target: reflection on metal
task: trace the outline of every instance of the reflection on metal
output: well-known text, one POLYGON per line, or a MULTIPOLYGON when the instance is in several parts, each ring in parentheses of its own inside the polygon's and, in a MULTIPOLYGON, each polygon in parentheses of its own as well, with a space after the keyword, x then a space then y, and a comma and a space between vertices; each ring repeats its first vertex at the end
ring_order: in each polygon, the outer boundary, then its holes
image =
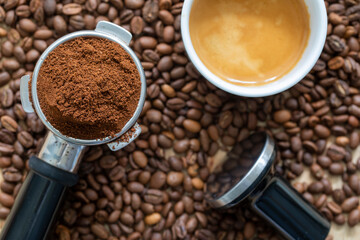
POLYGON ((84 145, 88 146, 93 145, 97 145, 111 142, 117 139, 129 130, 136 122, 142 110, 145 101, 146 93, 146 80, 143 68, 140 61, 128 45, 131 34, 124 29, 112 23, 104 21, 100 21, 94 31, 79 31, 63 36, 48 47, 43 53, 37 63, 33 72, 30 91, 31 91, 33 106, 32 106, 43 123, 48 129, 56 135, 64 140, 74 144, 84 145), (78 37, 96 37, 105 38, 119 44, 132 58, 140 75, 141 85, 141 91, 138 105, 132 117, 125 125, 121 131, 113 136, 111 136, 101 139, 78 139, 63 135, 55 128, 51 124, 46 118, 41 109, 37 94, 37 79, 40 68, 49 53, 61 44, 78 37))
POLYGON ((44 161, 56 167, 69 172, 75 173, 78 171, 79 165, 85 150, 86 146, 73 144, 62 139, 58 137, 54 134, 52 132, 48 132, 45 139, 42 147, 39 153, 38 152, 38 157, 44 161))
POLYGON ((249 196, 256 187, 264 178, 269 171, 275 158, 275 144, 273 139, 263 132, 262 132, 251 135, 251 136, 235 146, 231 152, 227 155, 227 158, 223 165, 219 166, 209 178, 206 187, 206 197, 210 205, 216 208, 227 208, 237 204, 245 198, 249 196))
POLYGON ((39 158, 54 166, 67 171, 75 173, 77 171, 86 146, 97 145, 108 143, 109 148, 114 151, 118 150, 124 147, 134 140, 141 132, 141 128, 136 122, 142 110, 145 99, 146 91, 146 78, 140 61, 128 45, 132 37, 128 31, 112 23, 104 21, 100 21, 94 31, 80 31, 69 34, 62 37, 49 46, 43 53, 36 64, 32 77, 31 86, 29 86, 30 78, 29 75, 21 77, 20 88, 21 97, 23 109, 27 112, 36 112, 39 118, 49 131, 46 137, 43 145, 38 155, 39 158), (46 118, 41 109, 37 94, 37 78, 42 64, 50 52, 62 43, 78 37, 96 37, 105 38, 119 44, 132 58, 139 72, 141 83, 141 90, 139 102, 134 114, 119 133, 102 139, 78 139, 63 135, 55 128, 51 124, 46 118), (127 137, 127 141, 123 141, 119 138, 128 133, 132 126, 134 129, 134 134, 127 137), (32 103, 29 96, 32 95, 32 103))

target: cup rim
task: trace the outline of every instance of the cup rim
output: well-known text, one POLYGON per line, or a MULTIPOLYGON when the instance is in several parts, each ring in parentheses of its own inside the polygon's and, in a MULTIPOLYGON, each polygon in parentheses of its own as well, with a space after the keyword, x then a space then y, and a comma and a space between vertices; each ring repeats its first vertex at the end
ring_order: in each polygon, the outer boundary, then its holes
MULTIPOLYGON (((273 95, 284 91, 290 88, 302 80, 311 70, 319 58, 326 40, 327 32, 327 16, 325 4, 323 0, 311 0, 316 3, 319 9, 317 18, 321 20, 317 22, 320 26, 320 31, 315 32, 310 30, 310 36, 315 34, 317 36, 313 45, 307 45, 304 51, 310 47, 313 49, 312 53, 308 61, 304 63, 300 69, 295 72, 295 77, 286 77, 293 72, 295 67, 299 65, 299 60, 293 69, 288 72, 285 76, 281 77, 281 79, 289 78, 281 84, 275 84, 270 83, 260 86, 241 86, 230 83, 222 79, 210 71, 203 63, 198 56, 195 50, 191 40, 189 28, 189 20, 192 7, 194 0, 185 0, 183 6, 181 17, 181 33, 185 48, 189 58, 196 68, 204 78, 217 87, 227 92, 238 96, 249 97, 263 97, 273 95)), ((277 80, 273 82, 279 82, 277 80)), ((303 55, 300 59, 304 57, 303 55)))
POLYGON ((93 30, 86 30, 82 31, 79 31, 68 34, 60 38, 49 46, 43 53, 36 64, 33 72, 31 84, 32 101, 35 110, 44 125, 53 133, 66 141, 76 144, 91 146, 92 145, 97 145, 111 142, 115 140, 125 133, 135 124, 141 113, 145 101, 146 93, 146 80, 145 76, 144 71, 139 60, 136 55, 129 46, 119 39, 117 37, 93 30), (117 133, 113 136, 109 136, 101 139, 82 139, 76 138, 69 136, 64 135, 51 124, 47 119, 40 106, 37 94, 37 79, 39 71, 48 54, 58 46, 63 43, 78 37, 94 37, 107 39, 114 42, 118 44, 130 55, 136 66, 139 73, 141 84, 140 96, 139 98, 137 107, 133 115, 124 126, 121 131, 117 133))

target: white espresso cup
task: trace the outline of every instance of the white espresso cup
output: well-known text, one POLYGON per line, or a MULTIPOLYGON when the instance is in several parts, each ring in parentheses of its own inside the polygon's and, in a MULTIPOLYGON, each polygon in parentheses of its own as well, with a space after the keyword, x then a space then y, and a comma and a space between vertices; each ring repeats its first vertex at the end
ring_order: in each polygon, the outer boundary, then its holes
POLYGON ((190 59, 196 68, 206 79, 219 88, 234 95, 249 97, 262 97, 276 94, 286 90, 298 83, 301 80, 309 73, 317 61, 322 51, 327 35, 327 14, 324 0, 302 0, 307 7, 310 18, 310 33, 307 45, 300 59, 289 72, 276 80, 263 85, 255 86, 241 86, 233 84, 222 79, 209 70, 200 59, 195 50, 191 40, 189 28, 189 21, 192 7, 194 0, 185 0, 182 11, 181 20, 181 29, 182 37, 186 51, 190 59))

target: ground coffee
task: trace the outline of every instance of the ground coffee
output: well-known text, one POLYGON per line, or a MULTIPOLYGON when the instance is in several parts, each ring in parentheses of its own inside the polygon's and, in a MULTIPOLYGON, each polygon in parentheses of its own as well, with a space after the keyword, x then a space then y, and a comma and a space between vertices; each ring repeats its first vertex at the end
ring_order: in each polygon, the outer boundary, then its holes
POLYGON ((50 123, 64 135, 82 139, 97 139, 113 135, 119 132, 132 116, 137 107, 140 95, 141 84, 140 77, 135 64, 129 54, 118 44, 109 40, 100 38, 76 38, 59 46, 48 55, 40 69, 37 81, 37 91, 41 109, 50 123))

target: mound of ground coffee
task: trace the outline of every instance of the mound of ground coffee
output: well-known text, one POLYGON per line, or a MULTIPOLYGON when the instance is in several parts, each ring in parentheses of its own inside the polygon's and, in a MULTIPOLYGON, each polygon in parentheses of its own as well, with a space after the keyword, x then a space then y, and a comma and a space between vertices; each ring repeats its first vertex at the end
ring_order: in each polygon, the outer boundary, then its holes
POLYGON ((95 139, 104 138, 118 133, 133 115, 137 107, 140 95, 141 87, 140 77, 135 64, 129 54, 118 44, 106 39, 92 37, 87 39, 82 37, 71 40, 60 45, 49 54, 43 63, 37 79, 37 89, 40 106, 48 121, 64 135, 81 139, 95 139))

